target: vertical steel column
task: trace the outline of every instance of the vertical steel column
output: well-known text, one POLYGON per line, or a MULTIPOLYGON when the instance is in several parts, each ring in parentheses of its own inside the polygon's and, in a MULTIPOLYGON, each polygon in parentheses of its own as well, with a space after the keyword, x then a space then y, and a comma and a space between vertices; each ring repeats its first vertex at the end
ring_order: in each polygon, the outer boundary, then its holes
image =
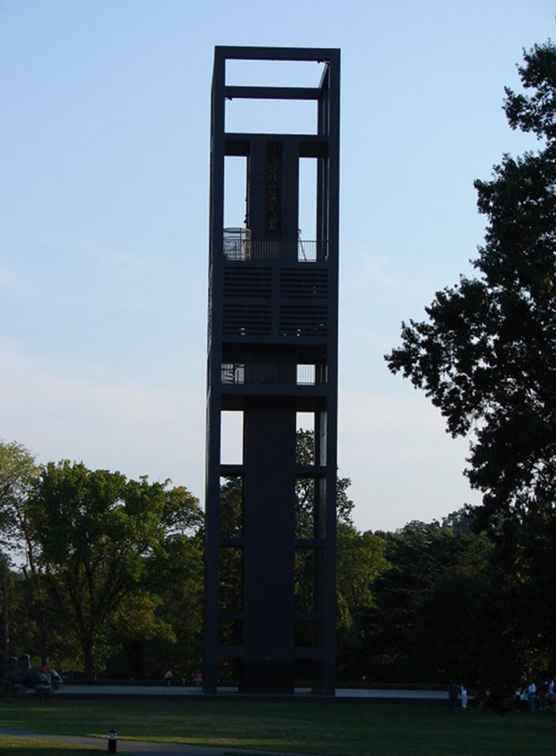
POLYGON ((224 192, 224 117, 225 57, 216 51, 213 72, 211 120, 210 233, 209 285, 210 289, 210 328, 208 350, 207 380, 205 534, 205 602, 203 684, 206 693, 215 693, 217 682, 218 617, 217 573, 219 538, 221 424, 220 368, 222 359, 222 314, 217 295, 222 285, 222 263, 224 192))
POLYGON ((331 694, 335 691, 336 667, 335 660, 336 638, 336 494, 337 472, 337 407, 338 385, 338 295, 339 289, 338 268, 339 218, 339 105, 340 57, 338 51, 330 62, 327 73, 327 86, 325 90, 326 114, 322 125, 328 138, 328 163, 326 187, 329 289, 328 376, 327 417, 327 457, 326 461, 327 469, 327 505, 326 550, 324 586, 325 593, 324 626, 323 692, 331 694))

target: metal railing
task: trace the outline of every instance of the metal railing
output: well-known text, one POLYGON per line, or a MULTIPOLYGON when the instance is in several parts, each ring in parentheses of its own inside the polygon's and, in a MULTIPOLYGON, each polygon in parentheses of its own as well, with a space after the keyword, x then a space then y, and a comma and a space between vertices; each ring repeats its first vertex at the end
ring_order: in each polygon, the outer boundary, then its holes
POLYGON ((292 242, 287 242, 272 240, 252 240, 248 229, 240 228, 225 228, 223 239, 223 253, 226 260, 239 262, 256 260, 289 259, 294 259, 302 263, 310 263, 326 261, 328 254, 328 243, 324 241, 304 240, 300 239, 292 242))
POLYGON ((221 368, 221 382, 225 385, 235 385, 254 384, 258 385, 271 384, 277 384, 307 386, 317 385, 326 383, 326 367, 322 365, 298 364, 294 373, 291 365, 280 363, 269 362, 252 364, 238 363, 222 363, 221 368))
POLYGON ((296 381, 297 385, 315 385, 317 382, 317 366, 310 364, 297 364, 297 370, 296 381))
POLYGON ((221 365, 221 380, 222 384, 231 385, 240 385, 245 383, 245 364, 225 363, 221 365))

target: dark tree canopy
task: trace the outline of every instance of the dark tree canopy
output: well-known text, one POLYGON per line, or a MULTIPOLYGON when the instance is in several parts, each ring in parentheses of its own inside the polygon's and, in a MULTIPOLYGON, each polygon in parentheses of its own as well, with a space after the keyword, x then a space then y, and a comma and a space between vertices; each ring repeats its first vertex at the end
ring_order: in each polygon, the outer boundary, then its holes
POLYGON ((479 211, 487 217, 486 238, 473 262, 475 277, 461 277, 456 285, 437 292, 431 305, 426 308, 427 321, 402 323, 402 344, 385 357, 392 372, 407 376, 417 388, 423 389, 446 418, 448 430, 453 436, 471 434, 472 442, 467 474, 472 485, 483 492, 483 511, 490 526, 499 523, 499 515, 521 516, 540 506, 554 507, 556 487, 556 48, 550 41, 525 53, 523 65, 518 69, 525 93, 517 93, 507 88, 504 108, 511 127, 535 134, 541 147, 516 158, 505 154, 488 181, 476 181, 479 211))
POLYGON ((427 321, 402 323, 402 344, 385 357, 391 371, 408 377, 416 388, 422 389, 440 409, 453 436, 470 435, 471 443, 466 473, 472 486, 482 492, 482 506, 476 509, 475 527, 486 527, 495 545, 493 560, 494 593, 511 611, 499 633, 497 675, 499 690, 508 684, 500 672, 519 656, 548 669, 556 660, 553 638, 556 609, 553 587, 556 575, 556 321, 556 46, 551 41, 524 53, 524 62, 518 69, 524 91, 519 94, 506 87, 504 109, 511 127, 536 136, 540 147, 515 158, 505 154, 488 181, 475 181, 479 210, 487 219, 485 240, 472 264, 477 275, 461 278, 456 285, 438 292, 427 309, 427 321))

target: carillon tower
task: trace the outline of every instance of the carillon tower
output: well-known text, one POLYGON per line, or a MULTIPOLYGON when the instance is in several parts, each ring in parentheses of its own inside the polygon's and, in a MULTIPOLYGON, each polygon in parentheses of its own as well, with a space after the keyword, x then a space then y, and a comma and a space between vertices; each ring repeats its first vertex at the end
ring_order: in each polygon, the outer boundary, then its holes
POLYGON ((211 693, 233 668, 242 692, 292 692, 296 681, 322 693, 335 693, 335 577, 336 537, 339 152, 339 49, 216 47, 212 87, 210 190, 210 243, 207 406, 205 587, 206 591, 204 688, 211 693), (261 133, 230 133, 225 130, 225 101, 234 99, 307 100, 316 102, 314 130, 307 134, 261 133), (226 60, 320 62, 323 70, 319 85, 313 87, 227 86, 226 60), (233 227, 224 227, 225 157, 244 156, 246 167, 246 213, 233 227), (299 238, 299 165, 306 157, 316 162, 316 231, 312 239, 299 238), (223 464, 221 452, 222 420, 224 412, 236 412, 242 428, 242 447, 237 464, 223 464), (313 432, 301 456, 295 443, 299 412, 311 418, 313 432))

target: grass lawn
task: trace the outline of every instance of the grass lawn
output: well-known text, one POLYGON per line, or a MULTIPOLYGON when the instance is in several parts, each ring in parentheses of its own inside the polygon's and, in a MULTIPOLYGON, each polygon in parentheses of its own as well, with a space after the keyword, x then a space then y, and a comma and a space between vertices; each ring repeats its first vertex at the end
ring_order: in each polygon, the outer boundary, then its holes
POLYGON ((77 747, 67 744, 41 740, 36 738, 16 739, 9 736, 0 736, 0 753, 5 754, 13 754, 13 756, 92 756, 93 750, 85 746, 77 747))
MULTIPOLYGON (((28 699, 0 699, 0 727, 45 734, 68 735, 104 735, 112 726, 118 730, 120 737, 207 746, 342 756, 470 756, 556 754, 556 713, 548 712, 531 715, 527 712, 513 713, 504 717, 469 710, 450 713, 443 705, 421 704, 297 702, 264 702, 219 700, 86 700, 54 698, 44 702, 28 699)), ((23 756, 65 756, 88 753, 84 747, 58 751, 52 743, 44 744, 44 748, 18 749, 8 736, 0 736, 0 753, 8 752, 23 756)))

